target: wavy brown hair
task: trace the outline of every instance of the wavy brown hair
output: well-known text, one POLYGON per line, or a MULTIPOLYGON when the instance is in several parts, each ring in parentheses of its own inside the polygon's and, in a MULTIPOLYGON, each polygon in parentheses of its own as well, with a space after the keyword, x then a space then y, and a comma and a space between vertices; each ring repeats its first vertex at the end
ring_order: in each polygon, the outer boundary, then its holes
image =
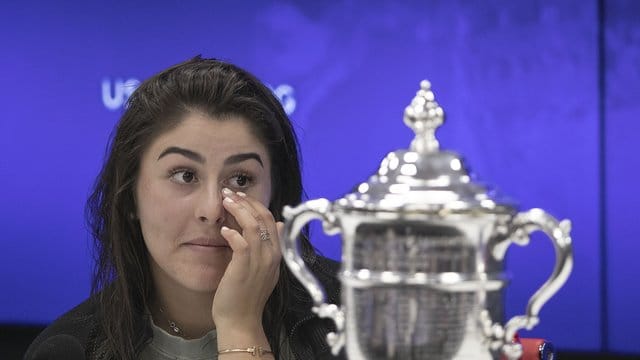
MULTIPOLYGON (((272 197, 269 208, 278 222, 283 220, 281 212, 285 205, 299 204, 303 192, 297 140, 294 130, 278 99, 256 77, 234 65, 218 60, 196 57, 159 73, 143 82, 131 96, 108 147, 105 161, 87 205, 87 219, 95 241, 95 264, 91 291, 97 298, 100 323, 100 339, 95 349, 99 349, 99 357, 125 359, 134 359, 137 354, 133 339, 139 338, 135 318, 149 308, 154 289, 150 272, 149 257, 142 235, 139 223, 135 218, 136 208, 134 192, 143 153, 158 136, 176 127, 188 112, 197 111, 214 118, 238 116, 247 120, 254 134, 268 150, 272 165, 272 197)), ((263 323, 269 342, 277 357, 280 349, 280 338, 293 278, 285 264, 281 263, 279 280, 265 307, 263 323)), ((303 254, 312 255, 313 250, 305 235, 300 241, 303 254)))

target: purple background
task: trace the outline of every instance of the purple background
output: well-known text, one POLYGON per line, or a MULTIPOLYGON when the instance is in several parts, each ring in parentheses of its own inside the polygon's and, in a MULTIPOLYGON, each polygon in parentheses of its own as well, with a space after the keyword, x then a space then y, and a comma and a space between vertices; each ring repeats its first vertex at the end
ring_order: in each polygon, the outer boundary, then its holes
MULTIPOLYGON (((337 199, 373 172, 386 152, 408 147, 412 133, 402 124, 402 112, 425 77, 431 81, 438 100, 447 113, 447 121, 438 134, 443 147, 463 153, 477 175, 520 202, 522 209, 541 207, 556 216, 573 220, 575 268, 567 284, 541 311, 541 325, 523 335, 549 338, 561 349, 599 350, 640 353, 636 329, 640 319, 638 240, 638 152, 633 140, 640 127, 640 3, 633 1, 407 1, 176 1, 145 2, 26 1, 0 4, 0 228, 0 323, 48 323, 89 294, 90 240, 84 224, 83 206, 102 159, 108 137, 121 112, 121 92, 132 88, 116 84, 143 79, 168 66, 198 54, 231 61, 253 72, 277 90, 292 89, 283 96, 298 130, 302 146, 307 197, 337 199)), ((508 317, 523 312, 527 299, 551 272, 554 259, 551 245, 543 236, 535 236, 529 247, 509 249, 508 268, 514 279, 506 293, 508 317)), ((313 239, 317 247, 330 257, 340 258, 340 240, 323 236, 316 225, 313 239)))

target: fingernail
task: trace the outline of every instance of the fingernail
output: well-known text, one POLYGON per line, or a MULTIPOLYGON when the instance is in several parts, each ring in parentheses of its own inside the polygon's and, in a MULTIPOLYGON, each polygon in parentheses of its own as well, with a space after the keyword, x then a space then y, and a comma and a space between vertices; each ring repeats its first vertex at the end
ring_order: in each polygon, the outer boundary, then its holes
POLYGON ((237 195, 241 197, 246 197, 247 195, 243 192, 237 191, 239 192, 236 192, 237 195))
POLYGON ((226 231, 230 230, 228 227, 224 226, 222 226, 221 229, 221 231, 226 231))
POLYGON ((232 196, 233 194, 233 193, 230 189, 226 188, 223 188, 222 191, 223 195, 228 196, 232 196))
POLYGON ((223 202, 232 203, 234 203, 234 200, 233 199, 229 197, 225 197, 223 200, 223 202))

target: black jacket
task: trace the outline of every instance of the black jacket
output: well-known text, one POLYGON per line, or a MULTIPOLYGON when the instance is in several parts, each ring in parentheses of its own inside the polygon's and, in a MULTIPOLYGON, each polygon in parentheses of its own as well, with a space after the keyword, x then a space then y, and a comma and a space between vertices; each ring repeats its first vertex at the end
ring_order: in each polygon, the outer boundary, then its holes
MULTIPOLYGON (((312 301, 299 282, 294 281, 293 292, 289 314, 285 319, 285 326, 291 349, 297 360, 323 360, 346 359, 343 349, 338 357, 333 356, 326 342, 326 334, 336 329, 330 320, 319 318, 311 312, 312 301)), ((84 349, 86 359, 104 360, 96 349, 100 348, 101 328, 97 319, 98 307, 96 297, 93 296, 59 318, 42 332, 32 343, 26 353, 24 359, 29 360, 33 359, 39 348, 46 340, 58 335, 69 335, 77 339, 84 349)), ((325 288, 328 302, 338 304, 340 300, 340 284, 336 276, 340 265, 336 262, 322 257, 315 257, 307 262, 308 266, 325 288)), ((142 314, 137 314, 134 326, 139 330, 135 332, 141 335, 132 341, 138 354, 151 339, 152 330, 142 314)))

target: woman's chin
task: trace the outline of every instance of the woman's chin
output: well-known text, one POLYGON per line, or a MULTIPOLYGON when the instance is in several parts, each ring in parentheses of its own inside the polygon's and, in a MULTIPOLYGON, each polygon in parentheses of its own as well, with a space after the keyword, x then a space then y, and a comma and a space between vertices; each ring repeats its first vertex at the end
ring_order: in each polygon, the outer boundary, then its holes
POLYGON ((194 291, 201 292, 215 292, 219 285, 221 279, 221 275, 219 276, 205 276, 197 278, 188 279, 184 285, 188 288, 194 291))
POLYGON ((198 292, 215 292, 224 274, 224 269, 217 269, 207 268, 205 269, 196 269, 187 273, 183 273, 178 280, 182 285, 184 287, 190 290, 198 292))

